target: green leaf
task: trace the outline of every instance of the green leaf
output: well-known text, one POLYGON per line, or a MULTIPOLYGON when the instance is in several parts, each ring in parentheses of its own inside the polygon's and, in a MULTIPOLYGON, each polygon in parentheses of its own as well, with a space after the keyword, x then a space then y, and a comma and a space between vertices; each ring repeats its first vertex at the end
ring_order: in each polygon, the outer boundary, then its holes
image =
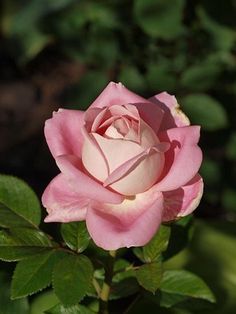
POLYGON ((114 279, 117 274, 121 274, 125 273, 122 271, 124 270, 131 267, 132 269, 132 264, 128 261, 126 259, 120 258, 118 259, 116 259, 114 266, 114 272, 117 273, 113 278, 114 279))
POLYGON ((31 28, 36 26, 40 19, 50 12, 56 11, 63 8, 67 6, 76 0, 49 0, 51 1, 45 0, 33 0, 28 3, 23 5, 14 7, 14 1, 8 1, 12 3, 8 6, 4 6, 5 14, 8 18, 4 28, 5 32, 9 35, 16 34, 26 34, 31 28))
POLYGON ((190 119, 193 124, 199 124, 206 130, 210 131, 214 131, 223 128, 227 126, 228 122, 227 116, 223 106, 217 101, 211 97, 207 95, 203 94, 191 94, 182 99, 182 108, 184 112, 188 115, 190 119))
POLYGON ((136 247, 132 249, 133 252, 135 256, 139 259, 144 263, 145 262, 143 254, 143 251, 141 247, 136 247))
POLYGON ((45 311, 55 306, 60 302, 56 295, 55 294, 52 289, 48 289, 38 294, 33 297, 31 301, 31 305, 30 310, 31 310, 30 314, 40 314, 45 313, 45 311))
POLYGON ((11 289, 11 295, 12 299, 20 298, 26 296, 30 295, 39 291, 47 287, 51 283, 52 279, 52 274, 53 268, 56 262, 65 256, 65 252, 53 250, 48 252, 44 252, 38 255, 31 257, 19 262, 16 267, 14 272, 11 289))
POLYGON ((43 232, 32 229, 21 228, 17 228, 12 230, 0 230, 0 259, 7 261, 17 261, 25 258, 29 256, 44 252, 46 250, 50 250, 56 245, 51 242, 48 238, 43 232))
POLYGON ((157 232, 150 242, 143 247, 143 255, 145 262, 152 262, 157 261, 161 253, 167 249, 168 244, 170 235, 170 231, 171 231, 169 226, 162 225, 157 232))
POLYGON ((147 290, 153 293, 160 287, 162 275, 162 267, 160 262, 153 262, 155 263, 146 264, 139 267, 135 274, 138 281, 141 286, 147 290))
MULTIPOLYGON (((57 15, 53 25, 56 29, 59 36, 66 39, 76 38, 81 30, 85 33, 86 29, 86 24, 92 24, 97 26, 95 27, 104 30, 110 29, 114 30, 119 26, 120 22, 116 15, 116 11, 109 8, 109 6, 103 4, 98 2, 93 2, 87 3, 84 1, 77 1, 76 5, 71 6, 65 11, 60 16, 59 20, 57 15), (85 29, 81 28, 85 27, 85 29)), ((84 41, 84 45, 88 44, 84 41)))
POLYGON ((236 37, 236 35, 234 29, 229 28, 224 25, 222 25, 217 22, 209 16, 207 14, 204 10, 203 7, 199 6, 196 11, 197 14, 203 26, 209 33, 212 36, 215 48, 224 51, 230 51, 235 43, 236 37))
POLYGON ((94 314, 94 312, 83 305, 80 305, 80 304, 69 307, 65 307, 61 304, 59 304, 44 312, 46 314, 94 314))
POLYGON ((19 179, 11 176, 4 175, 0 175, 0 226, 5 227, 28 227, 37 228, 40 222, 41 218, 41 211, 40 204, 37 197, 33 191, 26 183, 19 179))
POLYGON ((5 204, 0 203, 0 226, 4 228, 26 227, 32 227, 32 225, 26 220, 22 217, 17 214, 16 214, 10 209, 4 205, 5 204))
POLYGON ((25 244, 30 245, 34 245, 46 247, 52 247, 56 245, 54 241, 53 243, 49 238, 43 231, 39 230, 30 229, 26 228, 14 228, 14 229, 7 231, 11 234, 18 239, 24 242, 25 244))
POLYGON ((215 302, 215 298, 213 294, 204 281, 196 275, 184 270, 170 270, 164 272, 160 287, 161 291, 163 291, 167 293, 171 293, 184 296, 206 300, 211 302, 215 302))
POLYGON ((55 293, 64 305, 73 305, 79 302, 86 294, 89 288, 92 283, 93 271, 93 267, 90 261, 86 256, 82 255, 72 255, 63 259, 57 263, 54 269, 53 278, 53 286, 55 293))
POLYGON ((89 244, 90 240, 90 236, 87 230, 85 222, 71 222, 73 223, 69 223, 63 224, 61 226, 61 233, 63 238, 65 242, 69 248, 76 251, 80 253, 84 251, 87 247, 89 244))
POLYGON ((182 295, 174 294, 169 293, 161 292, 160 297, 160 306, 163 307, 169 308, 175 306, 179 303, 186 300, 187 298, 187 297, 182 295))
POLYGON ((13 314, 15 313, 20 314, 24 314, 29 313, 29 308, 28 299, 24 298, 20 300, 11 300, 10 297, 10 279, 7 274, 2 271, 0 271, 0 314, 13 314))
POLYGON ((190 66, 183 74, 180 82, 182 86, 188 88, 192 91, 204 91, 212 87, 215 83, 220 73, 221 69, 219 62, 211 63, 206 61, 202 63, 195 65, 190 66))
POLYGON ((165 39, 172 39, 180 35, 183 30, 183 26, 181 24, 182 17, 184 4, 184 0, 174 0, 170 1, 162 0, 136 0, 134 4, 134 14, 138 24, 148 35, 155 37, 159 37, 165 39))
POLYGON ((10 4, 4 5, 3 31, 5 35, 9 39, 13 42, 13 46, 19 48, 11 51, 11 52, 22 64, 32 59, 48 45, 53 39, 51 35, 43 33, 40 28, 40 24, 41 20, 48 14, 63 8, 75 0, 49 0, 51 1, 43 0, 33 0, 27 3, 15 5, 14 2, 16 1, 10 1, 9 0, 10 4))

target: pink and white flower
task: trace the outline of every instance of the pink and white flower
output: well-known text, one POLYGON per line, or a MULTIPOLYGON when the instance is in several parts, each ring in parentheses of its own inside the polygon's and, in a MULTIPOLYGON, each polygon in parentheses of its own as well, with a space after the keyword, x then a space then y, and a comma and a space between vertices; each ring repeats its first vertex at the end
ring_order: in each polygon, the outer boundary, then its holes
POLYGON ((61 172, 58 176, 53 179, 44 192, 42 199, 43 205, 47 208, 48 215, 45 219, 46 222, 66 222, 86 220, 88 230, 92 238, 97 245, 108 250, 114 250, 122 247, 143 246, 151 239, 163 221, 169 221, 188 215, 198 206, 203 190, 203 183, 198 171, 202 161, 202 152, 198 145, 200 130, 200 126, 191 126, 188 119, 179 108, 175 97, 164 92, 147 100, 125 88, 121 83, 117 84, 111 82, 86 111, 60 109, 45 123, 45 136, 51 152, 61 172))

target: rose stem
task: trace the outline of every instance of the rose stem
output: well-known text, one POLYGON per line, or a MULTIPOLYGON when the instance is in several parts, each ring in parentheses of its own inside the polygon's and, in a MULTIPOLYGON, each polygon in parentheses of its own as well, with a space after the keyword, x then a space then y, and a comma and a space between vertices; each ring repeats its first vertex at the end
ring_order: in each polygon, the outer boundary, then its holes
POLYGON ((111 287, 112 280, 113 276, 113 271, 116 254, 116 251, 109 251, 109 254, 106 265, 105 266, 105 277, 101 290, 100 295, 99 310, 99 314, 108 314, 108 303, 111 287))

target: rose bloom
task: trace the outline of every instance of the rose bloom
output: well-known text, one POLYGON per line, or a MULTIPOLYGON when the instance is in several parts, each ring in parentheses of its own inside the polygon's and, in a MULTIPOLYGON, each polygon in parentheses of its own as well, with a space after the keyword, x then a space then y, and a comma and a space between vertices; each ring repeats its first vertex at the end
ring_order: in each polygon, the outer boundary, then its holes
POLYGON ((95 243, 106 250, 114 250, 122 247, 143 246, 153 237, 162 222, 170 221, 190 214, 198 206, 203 190, 203 183, 198 171, 202 161, 202 152, 198 145, 200 130, 200 126, 191 126, 188 119, 179 108, 175 97, 163 92, 147 100, 125 88, 121 83, 117 84, 112 81, 86 111, 60 109, 45 123, 45 136, 50 150, 61 172, 49 184, 42 197, 42 202, 48 213, 45 222, 59 222, 86 221, 87 229, 95 243))

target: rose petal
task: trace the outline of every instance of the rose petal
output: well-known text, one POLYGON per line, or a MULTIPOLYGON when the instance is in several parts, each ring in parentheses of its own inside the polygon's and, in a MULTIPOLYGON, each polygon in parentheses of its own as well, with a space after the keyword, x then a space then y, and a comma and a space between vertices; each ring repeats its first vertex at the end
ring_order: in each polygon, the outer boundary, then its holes
POLYGON ((42 196, 42 202, 44 207, 46 208, 49 215, 45 218, 45 222, 65 222, 85 220, 86 213, 89 200, 83 197, 74 191, 73 192, 73 188, 63 174, 58 174, 49 184, 45 190, 42 196))
POLYGON ((140 118, 139 114, 135 107, 132 105, 114 105, 109 107, 109 111, 110 111, 112 116, 126 116, 132 118, 130 119, 134 119, 139 120, 140 118), (132 106, 133 108, 133 110, 131 110, 132 106), (129 109, 130 108, 130 111, 129 109))
POLYGON ((154 235, 160 225, 162 218, 163 200, 161 192, 158 199, 142 214, 137 218, 133 224, 128 227, 126 227, 119 222, 119 220, 112 216, 101 212, 90 207, 87 212, 86 221, 87 227, 90 234, 97 246, 101 247, 106 250, 115 250, 122 247, 142 246, 149 242, 154 235))
MULTIPOLYGON (((162 153, 167 151, 169 149, 170 145, 169 143, 160 143, 148 149, 128 160, 112 172, 110 174, 104 182, 103 185, 105 186, 110 185, 117 181, 123 177, 129 172, 131 172, 134 167, 136 167, 149 155, 154 152, 162 153)), ((142 183, 144 179, 145 178, 142 178, 142 183)))
POLYGON ((162 122, 160 128, 160 130, 166 130, 172 128, 186 126, 190 125, 190 122, 187 116, 182 112, 178 103, 175 97, 165 92, 156 95, 149 99, 151 101, 160 107, 164 112, 164 114, 162 122))
POLYGON ((142 193, 140 193, 130 197, 125 198, 123 202, 119 204, 113 204, 97 202, 92 202, 91 205, 92 208, 102 212, 105 214, 111 215, 115 217, 119 220, 122 225, 127 227, 133 223, 141 215, 152 206, 152 204, 156 202, 160 197, 160 193, 154 186, 147 191, 142 193))
POLYGON ((56 162, 59 168, 73 187, 74 191, 87 198, 103 202, 113 203, 117 204, 122 202, 124 198, 123 196, 114 192, 110 191, 102 186, 102 185, 94 180, 85 173, 83 171, 83 166, 81 160, 75 156, 70 156, 66 155, 64 156, 60 156, 56 158, 56 162))
POLYGON ((96 131, 98 126, 100 125, 102 121, 107 118, 107 113, 108 111, 105 107, 104 109, 98 108, 88 108, 84 115, 84 119, 86 128, 88 132, 94 132, 96 131))
POLYGON ((123 106, 113 106, 109 107, 112 117, 106 121, 101 125, 101 128, 106 125, 108 125, 108 124, 110 120, 110 125, 107 130, 106 129, 105 135, 112 138, 124 138, 128 140, 132 140, 136 142, 140 142, 140 117, 137 108, 133 105, 127 105, 123 106), (112 128, 111 130, 109 129, 112 128))
POLYGON ((122 116, 122 117, 115 119, 114 120, 110 126, 108 127, 103 136, 107 138, 120 139, 124 139, 134 141, 138 143, 140 142, 140 137, 139 122, 134 121, 133 119, 131 123, 126 117, 122 116))
POLYGON ((126 140, 130 140, 135 142, 140 143, 140 133, 141 133, 140 131, 141 121, 137 122, 133 120, 132 121, 130 126, 129 124, 129 129, 125 136, 125 137, 126 140))
MULTIPOLYGON (((120 193, 126 195, 132 195, 143 192, 151 187, 156 182, 162 171, 164 162, 164 155, 161 153, 153 153, 143 157, 143 153, 145 148, 135 143, 118 139, 107 139, 97 134, 93 134, 93 135, 101 149, 108 163, 111 176, 105 184, 110 184, 112 181, 111 188, 120 193), (123 176, 127 171, 129 172, 127 176, 123 176), (120 176, 121 180, 117 181, 120 176), (125 164, 128 160, 129 164, 125 164)), ((149 138, 150 140, 149 145, 153 144, 154 146, 159 144, 157 138, 152 138, 150 134, 149 138)), ((87 163, 85 166, 88 171, 93 174, 90 170, 95 168, 91 162, 91 167, 87 163)), ((144 143, 147 139, 143 139, 144 143)))
POLYGON ((137 103, 141 102, 143 103, 148 102, 147 100, 140 96, 128 90, 125 86, 120 83, 118 83, 110 82, 102 92, 92 104, 90 107, 97 107, 102 108, 107 106, 109 107, 115 105, 123 105, 137 103))
POLYGON ((96 141, 101 149, 109 165, 109 171, 110 173, 125 162, 126 161, 130 159, 143 152, 142 146, 141 148, 137 143, 121 140, 123 139, 109 139, 95 133, 93 136, 96 141))
POLYGON ((93 135, 88 133, 85 127, 84 128, 83 126, 82 131, 84 138, 84 142, 82 152, 82 158, 83 166, 88 170, 89 168, 89 173, 94 177, 100 181, 104 181, 107 177, 109 172, 109 168, 107 160, 102 150, 95 139, 94 139, 93 135))
POLYGON ((171 147, 165 154, 165 164, 164 171, 162 175, 162 179, 157 184, 157 188, 161 191, 169 191, 174 190, 186 184, 193 178, 198 171, 200 167, 202 160, 202 152, 200 148, 197 144, 199 140, 200 132, 200 126, 190 126, 188 127, 176 128, 170 129, 158 135, 161 141, 167 142, 171 142, 171 147))
POLYGON ((47 120, 45 123, 45 135, 47 143, 51 152, 54 157, 61 155, 70 154, 74 154, 81 157, 81 153, 83 141, 83 137, 81 133, 81 129, 84 123, 84 112, 77 110, 72 110, 60 109, 54 113, 52 118, 47 120))
POLYGON ((110 125, 106 131, 103 136, 107 138, 118 139, 124 139, 124 134, 123 136, 122 131, 123 131, 127 130, 125 129, 126 125, 124 124, 120 126, 119 127, 118 129, 117 124, 115 128, 114 123, 111 125, 110 125))
POLYGON ((157 106, 153 103, 138 95, 130 91, 124 86, 120 83, 110 82, 107 86, 90 107, 97 107, 102 108, 106 106, 120 105, 124 105, 131 104, 135 105, 138 110, 140 115, 145 122, 150 125, 154 132, 158 131, 162 120, 163 114, 163 110, 157 106))
POLYGON ((164 201, 163 221, 168 221, 173 220, 179 217, 183 217, 192 213, 198 206, 202 196, 203 192, 203 180, 198 173, 193 179, 184 186, 176 190, 163 193, 164 201))
POLYGON ((146 102, 144 103, 138 103, 134 104, 138 110, 141 118, 151 127, 153 131, 157 134, 160 128, 161 123, 163 118, 164 113, 162 109, 155 104, 151 102, 146 102))

